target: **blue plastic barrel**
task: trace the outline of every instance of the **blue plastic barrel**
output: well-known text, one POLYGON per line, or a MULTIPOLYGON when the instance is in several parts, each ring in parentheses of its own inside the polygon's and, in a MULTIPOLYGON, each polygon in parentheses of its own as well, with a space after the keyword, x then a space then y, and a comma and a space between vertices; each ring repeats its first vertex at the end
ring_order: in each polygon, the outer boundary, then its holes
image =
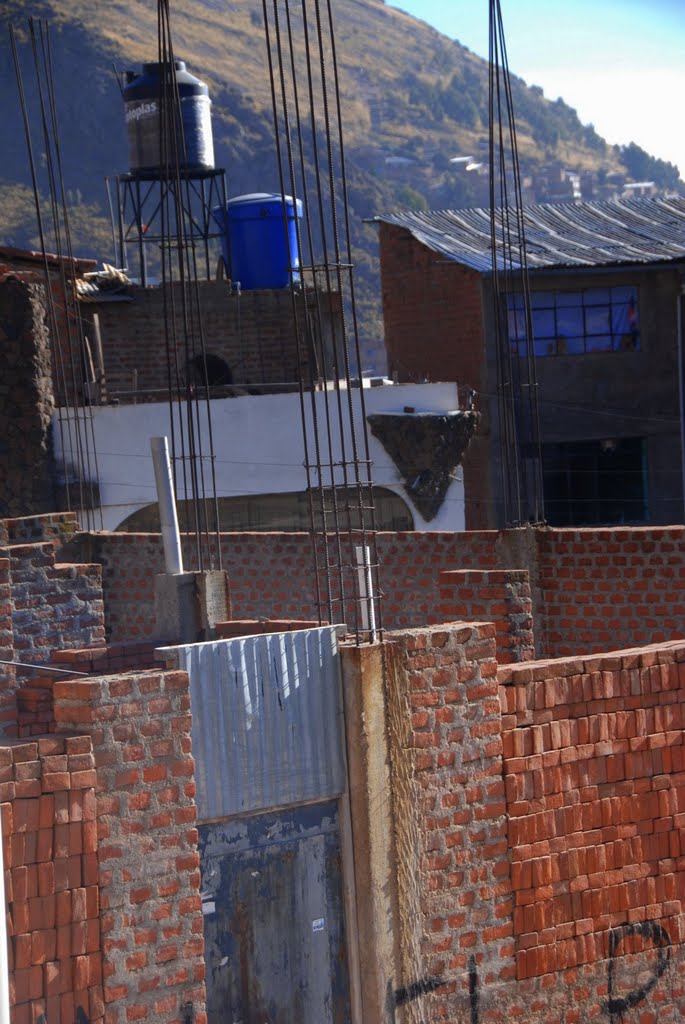
POLYGON ((299 281, 299 252, 297 240, 296 217, 302 218, 302 201, 276 194, 256 193, 230 199, 224 207, 216 207, 212 213, 222 229, 222 254, 232 280, 240 283, 243 290, 267 289, 280 289, 288 286, 292 277, 294 281, 299 281))

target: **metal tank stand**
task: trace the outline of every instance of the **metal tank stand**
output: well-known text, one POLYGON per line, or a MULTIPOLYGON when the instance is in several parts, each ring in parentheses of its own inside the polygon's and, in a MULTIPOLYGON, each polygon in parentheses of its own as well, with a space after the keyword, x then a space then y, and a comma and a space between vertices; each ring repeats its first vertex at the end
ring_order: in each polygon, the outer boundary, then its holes
POLYGON ((211 262, 214 251, 211 240, 222 238, 222 229, 211 214, 214 207, 226 207, 226 170, 219 168, 205 171, 181 172, 180 177, 165 177, 151 173, 129 173, 115 176, 118 223, 118 249, 119 267, 131 269, 128 254, 129 246, 134 247, 138 263, 140 283, 145 287, 149 282, 150 272, 161 263, 160 249, 163 243, 183 233, 192 247, 198 278, 204 273, 208 280, 213 276, 211 262), (163 224, 163 217, 167 217, 167 223, 163 224))

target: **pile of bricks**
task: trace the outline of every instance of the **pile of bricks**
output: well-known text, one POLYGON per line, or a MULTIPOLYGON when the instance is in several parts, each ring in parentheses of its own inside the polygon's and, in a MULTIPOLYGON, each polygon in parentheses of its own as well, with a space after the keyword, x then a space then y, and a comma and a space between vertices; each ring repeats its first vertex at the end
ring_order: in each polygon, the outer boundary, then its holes
POLYGON ((99 910, 96 810, 96 775, 91 742, 89 736, 52 737, 0 746, 0 793, 9 941, 10 991, 13 1024, 33 1024, 43 1013, 48 1021, 73 1022, 80 1007, 91 1024, 104 1020, 99 910))
POLYGON ((197 819, 188 676, 182 672, 150 672, 54 682, 53 692, 57 732, 87 732, 92 742, 97 774, 98 861, 104 960, 104 994, 108 1024, 141 1019, 180 1021, 185 1004, 193 1006, 195 1024, 205 1024, 203 915, 201 909, 197 819))
POLYGON ((542 662, 500 669, 505 776, 511 853, 518 977, 523 978, 550 973, 608 957, 611 930, 624 922, 657 921, 675 944, 683 939, 685 919, 680 906, 685 897, 685 732, 685 644, 679 643, 589 658, 542 662))

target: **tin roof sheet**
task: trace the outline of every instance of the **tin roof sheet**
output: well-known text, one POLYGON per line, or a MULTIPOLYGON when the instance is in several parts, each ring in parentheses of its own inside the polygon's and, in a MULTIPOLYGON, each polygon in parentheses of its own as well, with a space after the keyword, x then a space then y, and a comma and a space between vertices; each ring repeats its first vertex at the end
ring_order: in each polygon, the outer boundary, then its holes
MULTIPOLYGON (((529 269, 612 266, 624 264, 651 264, 685 260, 685 196, 665 197, 661 196, 561 204, 538 204, 522 207, 529 269)), ((375 217, 376 222, 391 224, 407 229, 415 238, 446 259, 464 264, 480 272, 492 271, 492 252, 489 210, 484 208, 422 212, 403 212, 375 217)), ((521 257, 516 241, 514 212, 509 210, 511 229, 511 263, 519 264, 521 257)), ((504 267, 501 250, 503 211, 499 208, 496 212, 498 266, 504 267)))

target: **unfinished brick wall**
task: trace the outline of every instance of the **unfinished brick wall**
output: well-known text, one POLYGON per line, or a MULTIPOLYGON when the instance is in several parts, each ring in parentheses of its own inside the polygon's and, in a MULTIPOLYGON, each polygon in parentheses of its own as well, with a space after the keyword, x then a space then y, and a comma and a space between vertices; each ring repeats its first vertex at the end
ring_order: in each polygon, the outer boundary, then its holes
POLYGON ((477 970, 483 983, 499 985, 514 977, 512 909, 502 762, 501 715, 497 688, 494 627, 488 623, 407 631, 391 635, 387 677, 391 767, 398 867, 403 977, 395 986, 401 992, 423 981, 425 992, 436 991, 422 1001, 420 1012, 424 1020, 458 1020, 464 1006, 463 980, 477 970))
POLYGON ((663 641, 683 637, 685 629, 685 530, 682 526, 614 529, 545 530, 538 533, 540 587, 544 597, 544 607, 537 635, 542 644, 541 651, 554 656, 570 655, 579 650, 594 651, 663 641))
POLYGON ((71 540, 75 533, 80 529, 76 513, 69 511, 57 512, 56 511, 18 518, 8 518, 1 521, 0 531, 0 546, 25 543, 36 543, 51 541, 55 543, 57 551, 71 540))
MULTIPOLYGON (((305 374, 308 360, 308 346, 305 335, 306 312, 303 297, 297 294, 295 315, 289 290, 258 290, 236 295, 227 282, 199 281, 198 286, 204 341, 207 354, 221 358, 230 367, 235 385, 294 385, 298 380, 298 338, 305 374)), ((172 348, 172 358, 177 360, 181 381, 187 380, 185 337, 181 321, 183 305, 180 285, 165 288, 130 288, 131 302, 88 304, 81 310, 87 319, 96 311, 100 319, 108 393, 153 389, 158 391, 166 386, 165 293, 170 323, 174 309, 176 318, 176 351, 172 348)), ((322 298, 324 330, 330 332, 332 321, 338 319, 340 303, 337 295, 322 298)))
POLYGON ((395 841, 399 885, 402 976, 393 982, 391 1019, 410 1024, 468 1020, 483 1024, 519 1019, 529 1024, 570 1024, 607 1019, 611 1024, 652 1024, 681 1020, 685 1010, 685 958, 683 948, 685 895, 683 705, 685 698, 685 642, 608 655, 504 666, 494 678, 494 626, 456 625, 393 634, 386 678, 395 841))
POLYGON ((5 891, 8 915, 8 949, 10 973, 10 997, 13 1024, 32 1024, 39 1019, 73 1024, 80 1009, 91 1024, 104 1021, 98 882, 94 759, 89 736, 58 737, 0 745, 0 798, 2 818, 5 891))
POLYGON ((652 922, 665 932, 673 945, 683 941, 685 884, 685 758, 685 644, 608 655, 500 669, 502 703, 505 712, 504 749, 517 952, 518 978, 540 975, 609 957, 611 931, 624 923, 652 922))
POLYGON ((455 620, 494 622, 495 627, 497 661, 500 665, 533 660, 535 656, 535 648, 529 575, 527 570, 457 570, 442 572, 439 577, 440 589, 440 614, 445 622, 455 620))
POLYGON ((192 755, 189 683, 183 672, 154 672, 58 682, 53 685, 57 732, 87 731, 92 740, 97 776, 98 874, 104 961, 104 999, 108 1024, 147 1019, 172 1024, 182 1021, 187 1004, 193 1008, 195 1024, 205 1024, 203 933, 196 821, 194 763, 192 755))
MULTIPOLYGON (((436 623, 445 617, 440 594, 440 572, 459 570, 528 570, 537 657, 557 657, 580 651, 586 653, 677 638, 685 634, 685 528, 678 527, 565 530, 533 529, 455 533, 380 533, 378 537, 384 624, 393 629, 436 623)), ((317 613, 312 575, 310 540, 306 534, 225 534, 222 540, 223 559, 230 576, 233 613, 238 618, 315 618, 317 613)), ((160 535, 83 534, 68 556, 102 563, 108 634, 113 642, 154 636, 153 575, 164 570, 160 535)), ((450 618, 473 618, 481 613, 466 601, 449 607, 450 618)))

